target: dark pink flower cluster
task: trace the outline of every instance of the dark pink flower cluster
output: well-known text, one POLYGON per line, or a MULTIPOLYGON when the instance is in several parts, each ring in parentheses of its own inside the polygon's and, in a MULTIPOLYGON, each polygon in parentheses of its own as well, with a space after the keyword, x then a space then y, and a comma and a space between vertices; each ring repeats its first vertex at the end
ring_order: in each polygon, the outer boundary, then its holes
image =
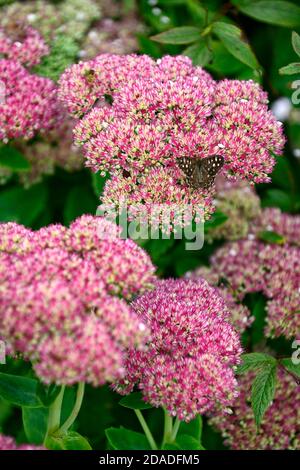
POLYGON ((253 373, 244 375, 239 378, 240 394, 235 403, 232 415, 218 415, 213 417, 210 421, 217 429, 221 431, 225 440, 225 444, 234 450, 300 450, 300 403, 299 388, 292 377, 281 371, 279 371, 277 382, 275 397, 271 405, 267 410, 264 416, 259 430, 257 430, 251 405, 251 385, 253 381, 253 373))
POLYGON ((10 139, 21 137, 28 139, 32 138, 37 132, 48 130, 58 124, 61 113, 61 108, 58 103, 56 86, 51 80, 31 74, 19 63, 15 61, 2 59, 0 62, 0 81, 4 89, 4 95, 0 102, 0 140, 6 142, 10 139))
POLYGON ((39 32, 31 27, 23 27, 17 23, 12 31, 12 27, 8 30, 1 28, 0 31, 0 54, 6 58, 16 61, 26 66, 30 67, 38 64, 43 56, 49 54, 49 49, 39 32))
POLYGON ((32 361, 36 373, 47 383, 71 384, 84 381, 97 385, 120 378, 123 374, 123 352, 126 347, 140 347, 148 336, 146 327, 121 296, 128 298, 152 285, 154 278, 154 268, 147 254, 131 241, 117 238, 118 227, 100 217, 84 216, 75 221, 68 229, 59 225, 50 226, 35 232, 13 223, 0 225, 1 240, 0 263, 1 286, 0 315, 1 335, 11 346, 14 351, 20 352, 32 361))
POLYGON ((219 407, 226 411, 232 404, 237 394, 233 368, 240 360, 241 348, 238 335, 228 321, 229 313, 223 300, 214 288, 210 287, 206 281, 200 279, 196 281, 182 280, 169 280, 157 282, 155 290, 147 292, 132 303, 132 307, 141 320, 150 326, 152 334, 147 350, 129 349, 126 364, 126 377, 115 386, 122 395, 131 392, 135 385, 142 391, 145 400, 156 407, 164 407, 172 416, 176 416, 181 420, 189 421, 199 413, 203 413, 219 407))
POLYGON ((23 444, 19 445, 15 442, 14 438, 0 434, 0 450, 7 450, 11 451, 20 450, 46 450, 44 447, 27 444, 23 444))
POLYGON ((220 282, 220 277, 218 273, 211 268, 202 266, 195 271, 186 273, 185 277, 188 279, 192 279, 195 280, 200 278, 204 278, 210 285, 214 286, 218 293, 224 300, 227 307, 230 312, 230 321, 239 333, 243 333, 253 322, 254 318, 251 314, 250 310, 244 305, 236 299, 236 298, 232 293, 229 287, 225 285, 220 282))
POLYGON ((156 62, 149 57, 132 55, 124 56, 103 54, 88 62, 74 65, 63 74, 60 81, 60 95, 72 114, 82 118, 75 131, 75 139, 84 149, 88 165, 97 170, 116 172, 121 168, 131 172, 136 176, 150 167, 160 165, 167 171, 172 168, 177 170, 177 179, 183 178, 177 164, 178 159, 186 156, 199 159, 215 154, 223 155, 225 162, 227 172, 256 182, 267 181, 275 162, 270 152, 280 154, 284 141, 281 127, 267 107, 267 95, 252 81, 243 82, 232 80, 214 81, 211 76, 199 67, 194 67, 189 58, 181 56, 175 57, 166 56, 156 62))
MULTIPOLYGON (((285 244, 273 244, 261 241, 252 233, 248 234, 248 238, 226 244, 215 253, 211 260, 211 270, 208 274, 208 279, 212 276, 220 280, 226 281, 224 285, 229 285, 229 291, 238 305, 247 293, 261 292, 267 297, 267 314, 265 331, 267 336, 274 337, 284 335, 289 338, 299 335, 300 323, 300 248, 291 243, 299 243, 299 231, 298 233, 299 217, 286 214, 281 214, 277 211, 266 209, 266 220, 264 220, 264 210, 260 219, 261 225, 255 226, 259 234, 263 228, 268 230, 275 229, 287 239, 285 244)), ((201 267, 195 274, 207 277, 201 267)))

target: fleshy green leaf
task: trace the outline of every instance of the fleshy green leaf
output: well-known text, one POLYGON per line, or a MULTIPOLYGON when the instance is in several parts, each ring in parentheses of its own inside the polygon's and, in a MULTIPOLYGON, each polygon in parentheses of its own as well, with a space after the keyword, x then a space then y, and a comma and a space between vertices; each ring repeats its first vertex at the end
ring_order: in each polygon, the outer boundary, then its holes
POLYGON ((31 166, 27 159, 23 155, 23 154, 13 147, 7 145, 4 146, 0 146, 0 167, 4 167, 9 169, 12 171, 24 171, 29 170, 31 166))
POLYGON ((67 197, 64 209, 64 222, 67 226, 71 221, 84 214, 88 213, 93 214, 96 212, 97 204, 97 199, 90 188, 88 188, 84 185, 79 185, 72 188, 69 193, 67 197))
POLYGON ((273 244, 277 244, 280 245, 285 243, 285 238, 281 235, 273 231, 271 231, 265 230, 267 231, 263 231, 258 234, 258 238, 263 241, 273 244))
POLYGON ((42 404, 47 407, 48 406, 54 402, 60 392, 61 388, 61 387, 55 384, 50 384, 52 385, 47 386, 41 383, 39 383, 38 390, 38 396, 42 404))
POLYGON ((131 409, 138 409, 140 410, 153 408, 150 404, 145 402, 142 398, 143 396, 141 392, 134 392, 129 395, 122 398, 119 403, 122 406, 131 409))
MULTIPOLYGON (((208 9, 198 3, 201 3, 196 0, 186 0, 186 6, 194 20, 195 24, 199 25, 199 26, 203 27, 205 26, 206 20, 210 21, 210 17, 208 14, 208 9)), ((211 16, 211 11, 210 14, 211 16)))
POLYGON ((182 54, 188 56, 192 61, 194 65, 202 66, 203 67, 209 63, 211 61, 212 57, 212 52, 208 49, 207 45, 204 40, 202 40, 190 46, 183 51, 182 54))
POLYGON ((47 431, 49 408, 43 407, 34 408, 26 407, 22 407, 22 415, 24 430, 27 438, 29 442, 38 445, 43 443, 47 431))
POLYGON ((105 433, 109 443, 112 449, 119 450, 150 450, 149 444, 144 434, 133 431, 122 427, 116 428, 111 427, 111 428, 106 429, 105 433))
POLYGON ((244 63, 253 69, 259 69, 259 64, 249 44, 244 40, 242 30, 236 26, 229 23, 221 22, 214 22, 212 30, 217 37, 221 40, 227 50, 231 54, 243 63, 244 63))
POLYGON ((292 63, 288 65, 280 68, 279 71, 280 74, 285 75, 290 75, 300 73, 300 63, 292 63))
POLYGON ((174 443, 166 443, 162 448, 162 450, 181 450, 180 446, 178 444, 174 443))
POLYGON ((0 194, 0 219, 5 222, 14 221, 29 226, 33 224, 33 223, 46 207, 48 192, 47 187, 42 183, 30 187, 28 190, 18 186, 10 188, 2 191, 0 194))
POLYGON ((187 434, 183 434, 178 436, 175 442, 179 447, 182 450, 205 450, 203 446, 201 444, 199 440, 187 434))
POLYGON ((252 407, 254 414, 256 426, 259 427, 261 423, 263 417, 267 409, 271 404, 274 397, 276 385, 276 380, 277 364, 266 364, 263 368, 258 374, 254 380, 252 387, 251 399, 252 403, 252 407))
POLYGON ((96 196, 98 197, 100 196, 102 192, 106 181, 107 181, 108 177, 106 176, 101 176, 100 172, 96 172, 98 173, 91 173, 93 190, 94 190, 96 196))
MULTIPOLYGON (((287 371, 291 372, 291 373, 300 378, 300 363, 298 364, 294 363, 292 358, 284 358, 279 361, 287 371)), ((298 315, 300 312, 299 310, 298 315)))
POLYGON ((213 229, 223 224, 228 220, 228 216, 220 211, 216 210, 215 212, 209 220, 205 222, 204 229, 205 232, 210 231, 208 230, 213 229))
POLYGON ((45 445, 47 449, 54 450, 92 450, 92 449, 88 441, 82 436, 78 432, 70 431, 65 434, 61 436, 55 435, 49 436, 46 440, 45 445))
POLYGON ((263 22, 286 27, 295 27, 300 25, 300 7, 288 1, 274 0, 263 0, 259 1, 247 0, 233 0, 233 4, 243 13, 255 19, 263 22))
POLYGON ((171 44, 188 44, 197 41, 200 37, 201 30, 195 27, 191 26, 183 26, 181 27, 174 28, 151 37, 152 41, 153 40, 160 43, 171 44))
POLYGON ((243 363, 237 367, 237 374, 242 374, 249 371, 250 370, 255 370, 260 369, 268 365, 276 365, 276 359, 273 357, 267 354, 261 353, 248 353, 250 354, 246 354, 242 355, 243 363))
POLYGON ((282 211, 287 212, 291 211, 293 207, 293 203, 290 194, 282 190, 274 188, 275 189, 270 189, 266 190, 266 192, 262 200, 262 207, 279 207, 282 211))
POLYGON ((258 295, 258 299, 254 293, 254 304, 251 309, 252 315, 254 317, 254 321, 251 327, 252 337, 252 344, 258 344, 263 340, 264 336, 264 330, 266 314, 266 300, 263 295, 258 295))
POLYGON ((292 44, 295 51, 298 56, 300 57, 300 35, 294 31, 292 33, 292 44))
POLYGON ((202 429, 203 425, 202 418, 200 415, 194 419, 187 423, 183 421, 180 425, 178 433, 178 436, 184 435, 188 435, 193 437, 194 438, 199 442, 201 441, 202 429))
POLYGON ((0 373, 0 396, 11 403, 16 405, 28 407, 40 407, 41 403, 38 397, 37 391, 38 389, 38 381, 30 378, 2 373, 0 373))

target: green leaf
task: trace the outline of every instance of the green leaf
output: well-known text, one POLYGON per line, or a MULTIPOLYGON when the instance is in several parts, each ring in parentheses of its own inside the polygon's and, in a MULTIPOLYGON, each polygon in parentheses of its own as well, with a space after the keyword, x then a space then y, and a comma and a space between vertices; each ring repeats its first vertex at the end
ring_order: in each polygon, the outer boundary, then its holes
POLYGON ((0 220, 5 222, 14 221, 23 224, 27 226, 31 226, 39 215, 43 212, 47 204, 48 191, 46 186, 42 183, 30 187, 29 189, 25 189, 18 186, 0 192, 0 220))
POLYGON ((200 442, 202 433, 203 421, 201 415, 199 415, 194 419, 187 423, 183 421, 180 425, 178 433, 178 436, 184 435, 188 435, 193 437, 198 441, 200 442))
POLYGON ((138 410, 149 409, 153 407, 142 399, 143 396, 141 392, 134 392, 129 395, 122 398, 119 403, 122 406, 131 409, 140 409, 138 410))
POLYGON ((273 357, 267 354, 261 353, 251 353, 247 354, 243 354, 242 357, 243 363, 238 366, 236 373, 238 374, 242 374, 251 370, 258 370, 268 365, 276 365, 276 359, 273 357))
POLYGON ((190 14, 194 21, 194 23, 202 27, 204 27, 206 22, 206 20, 210 21, 210 17, 209 17, 207 8, 199 4, 200 3, 196 0, 186 0, 186 6, 190 13, 190 14))
POLYGON ((4 167, 9 169, 13 171, 25 171, 30 169, 31 165, 23 155, 23 154, 13 147, 6 145, 0 147, 0 167, 4 167))
POLYGON ((295 364, 291 358, 285 358, 278 361, 280 362, 278 363, 282 364, 285 369, 295 375, 300 378, 300 362, 299 364, 295 364))
POLYGON ((111 427, 105 430, 105 434, 112 449, 117 450, 150 450, 149 444, 144 434, 133 431, 122 427, 116 428, 111 427))
POLYGON ((174 246, 175 241, 172 239, 161 239, 162 238, 155 240, 156 239, 150 240, 148 241, 147 246, 147 250, 151 257, 153 262, 155 263, 159 261, 162 257, 164 255, 174 246))
POLYGON ((276 25, 287 27, 295 27, 300 25, 300 8, 291 2, 276 0, 264 0, 258 1, 248 0, 244 1, 238 0, 233 0, 233 2, 241 12, 259 21, 276 25))
POLYGON ((212 57, 212 52, 208 49, 207 45, 204 40, 194 43, 182 52, 182 54, 188 56, 192 61, 194 65, 202 66, 203 67, 209 63, 211 61, 212 57))
POLYGON ((61 390, 61 386, 54 384, 47 386, 41 383, 39 383, 37 392, 40 400, 43 405, 47 407, 48 406, 52 404, 57 397, 61 390))
POLYGON ((205 450, 203 446, 201 444, 199 440, 187 434, 183 434, 178 436, 175 442, 179 447, 182 450, 205 450))
POLYGON ((102 193, 106 180, 107 182, 108 176, 101 176, 101 172, 96 172, 98 173, 91 173, 93 190, 94 190, 96 196, 99 197, 102 193))
POLYGON ((49 412, 49 408, 43 407, 34 408, 26 407, 22 407, 22 415, 24 430, 27 438, 29 442, 38 445, 43 443, 45 436, 47 432, 48 420, 49 412))
POLYGON ((300 63, 292 63, 288 65, 280 68, 279 71, 280 74, 283 75, 290 75, 300 73, 300 63))
POLYGON ((0 373, 0 396, 11 403, 16 405, 28 407, 40 407, 41 403, 39 399, 37 394, 38 386, 38 381, 30 378, 2 373, 0 373))
POLYGON ((292 186, 296 183, 294 177, 295 177, 293 169, 288 159, 275 156, 276 164, 273 170, 272 175, 272 183, 281 188, 285 190, 289 190, 291 186, 292 186))
POLYGON ((166 443, 162 448, 162 450, 181 450, 180 446, 178 445, 180 444, 172 443, 166 443))
POLYGON ((200 38, 201 30, 195 27, 191 26, 183 26, 181 27, 174 28, 151 37, 151 39, 155 41, 160 43, 171 44, 188 44, 196 41, 200 38))
POLYGON ((220 211, 216 210, 216 211, 209 220, 205 222, 204 231, 207 232, 211 229, 213 229, 223 224, 228 220, 228 216, 220 211))
POLYGON ((271 404, 274 397, 276 385, 276 380, 277 364, 267 364, 259 373, 254 380, 252 386, 252 390, 251 397, 252 407, 254 414, 256 426, 259 428, 263 417, 267 409, 271 404))
POLYGON ((258 295, 258 299, 254 293, 254 304, 251 309, 252 314, 255 319, 251 327, 251 335, 253 344, 257 344, 261 342, 264 338, 264 331, 266 312, 266 299, 262 295, 258 295))
POLYGON ((69 193, 67 197, 64 209, 64 224, 68 225, 71 222, 78 217, 84 214, 93 214, 96 212, 97 204, 97 199, 94 195, 92 190, 84 185, 80 185, 72 188, 69 193))
POLYGON ((297 32, 293 31, 292 34, 292 45, 294 50, 299 57, 300 57, 300 36, 297 32))
POLYGON ((213 26, 212 30, 216 36, 220 39, 230 54, 253 69, 259 69, 260 67, 258 62, 250 46, 244 39, 242 30, 236 26, 228 23, 222 22, 215 22, 213 26))
POLYGON ((282 190, 276 189, 268 189, 262 199, 262 207, 279 207, 282 211, 287 212, 291 211, 293 207, 293 205, 291 197, 288 193, 282 190))
POLYGON ((56 434, 47 437, 45 444, 45 448, 52 450, 92 450, 92 449, 87 439, 82 436, 78 433, 73 431, 68 431, 67 433, 61 436, 56 434))
POLYGON ((265 230, 267 231, 263 231, 258 234, 258 238, 263 241, 273 244, 277 244, 280 245, 285 243, 285 238, 281 235, 273 231, 265 230))

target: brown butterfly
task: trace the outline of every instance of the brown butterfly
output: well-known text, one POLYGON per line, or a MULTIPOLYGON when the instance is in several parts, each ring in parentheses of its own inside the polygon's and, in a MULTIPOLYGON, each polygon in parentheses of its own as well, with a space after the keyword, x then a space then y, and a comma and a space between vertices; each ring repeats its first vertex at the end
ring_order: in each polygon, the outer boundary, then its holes
POLYGON ((179 167, 183 172, 185 174, 187 183, 191 188, 196 189, 208 189, 214 184, 216 176, 223 166, 224 164, 224 158, 219 155, 215 155, 204 158, 198 159, 186 157, 178 158, 177 162, 179 167))

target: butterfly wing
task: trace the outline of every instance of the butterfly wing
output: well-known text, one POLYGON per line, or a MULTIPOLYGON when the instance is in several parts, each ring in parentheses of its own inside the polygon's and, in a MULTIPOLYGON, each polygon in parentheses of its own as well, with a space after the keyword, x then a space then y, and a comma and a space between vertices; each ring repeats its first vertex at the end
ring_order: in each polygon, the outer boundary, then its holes
POLYGON ((197 159, 185 157, 178 159, 178 165, 180 169, 184 172, 188 185, 194 189, 209 189, 214 183, 216 176, 223 166, 224 164, 224 157, 217 155, 212 156, 201 159, 197 159))
POLYGON ((198 168, 197 161, 194 159, 188 157, 184 157, 179 159, 178 160, 178 165, 185 175, 187 183, 189 186, 196 189, 197 187, 197 180, 198 168))
POLYGON ((199 187, 204 189, 208 189, 214 184, 216 176, 224 165, 224 158, 218 155, 214 155, 197 161, 198 163, 198 175, 199 187))

